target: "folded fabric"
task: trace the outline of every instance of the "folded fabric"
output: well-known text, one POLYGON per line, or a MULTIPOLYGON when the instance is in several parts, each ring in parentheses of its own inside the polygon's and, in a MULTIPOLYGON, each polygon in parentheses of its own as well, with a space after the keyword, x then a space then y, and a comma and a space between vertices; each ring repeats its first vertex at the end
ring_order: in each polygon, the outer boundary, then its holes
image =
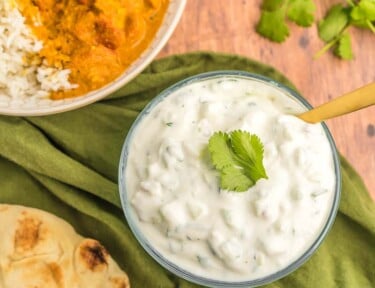
MULTIPOLYGON (((168 86, 191 75, 214 70, 242 70, 260 74, 294 87, 283 75, 268 66, 239 56, 201 52, 174 56, 155 61, 130 83, 105 99, 78 110, 50 116, 21 118, 17 117, 0 116, 0 203, 17 204, 39 208, 55 214, 71 223, 80 234, 100 240, 128 274, 133 287, 198 287, 171 274, 160 266, 143 250, 134 237, 125 220, 121 207, 117 183, 118 167, 121 149, 127 133, 136 116, 151 99, 168 86)), ((343 181, 342 195, 339 212, 333 227, 328 236, 313 256, 300 268, 286 277, 265 287, 358 287, 363 288, 375 286, 375 205, 359 176, 345 159, 341 158, 343 181)))

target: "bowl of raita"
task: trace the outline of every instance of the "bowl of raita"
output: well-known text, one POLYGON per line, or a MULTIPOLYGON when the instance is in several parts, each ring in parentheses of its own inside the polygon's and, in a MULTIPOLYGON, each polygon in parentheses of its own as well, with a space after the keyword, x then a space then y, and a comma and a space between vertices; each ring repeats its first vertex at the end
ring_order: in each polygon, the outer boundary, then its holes
POLYGON ((294 116, 312 107, 299 94, 287 87, 263 76, 240 71, 217 71, 194 76, 177 83, 161 93, 148 104, 136 119, 124 142, 119 169, 119 188, 125 217, 140 244, 161 265, 175 274, 192 282, 209 287, 252 287, 272 282, 285 276, 297 269, 313 255, 328 233, 334 221, 340 199, 341 181, 338 153, 327 126, 323 123, 311 125, 294 116))

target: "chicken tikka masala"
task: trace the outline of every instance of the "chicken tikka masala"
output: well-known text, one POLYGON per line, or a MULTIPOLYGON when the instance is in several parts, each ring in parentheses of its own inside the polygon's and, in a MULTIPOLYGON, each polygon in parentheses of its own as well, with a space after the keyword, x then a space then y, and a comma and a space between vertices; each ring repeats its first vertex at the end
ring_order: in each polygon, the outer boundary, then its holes
POLYGON ((58 99, 78 96, 101 87, 118 77, 149 45, 161 23, 168 5, 168 0, 18 0, 22 12, 35 35, 44 43, 40 56, 47 61, 49 65, 59 68, 71 69, 70 82, 78 84, 78 88, 67 91, 59 91, 52 93, 51 98, 58 99))

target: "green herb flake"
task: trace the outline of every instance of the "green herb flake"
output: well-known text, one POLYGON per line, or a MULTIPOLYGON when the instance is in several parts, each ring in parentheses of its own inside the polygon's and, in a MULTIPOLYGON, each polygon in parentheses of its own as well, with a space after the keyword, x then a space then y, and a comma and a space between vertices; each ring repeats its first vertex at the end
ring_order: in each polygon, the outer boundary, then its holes
POLYGON ((214 133, 209 140, 208 149, 210 153, 212 163, 220 173, 220 185, 222 189, 238 192, 243 192, 254 186, 257 181, 262 178, 268 179, 268 178, 263 165, 263 158, 264 150, 263 145, 258 136, 245 131, 237 130, 229 133, 219 132, 214 133))
POLYGON ((289 28, 287 25, 287 19, 296 23, 297 25, 306 27, 310 26, 314 21, 315 4, 314 4, 313 0, 264 0, 262 3, 262 10, 260 19, 256 27, 257 32, 264 37, 276 42, 284 42, 289 35, 289 28))
POLYGON ((314 2, 310 0, 290 0, 289 3, 287 15, 290 20, 294 22, 298 25, 300 26, 307 27, 311 26, 314 22, 314 18, 315 6, 314 2))
POLYGON ((164 124, 168 126, 170 127, 173 126, 173 122, 168 122, 164 124))
POLYGON ((280 8, 284 5, 286 0, 264 0, 262 3, 261 8, 264 10, 270 11, 274 11, 280 8))
POLYGON ((373 0, 360 0, 357 5, 353 7, 350 13, 351 21, 351 23, 359 27, 364 28, 368 28, 374 32, 375 33, 374 25, 375 19, 375 1, 373 0))
POLYGON ((289 35, 289 29, 285 21, 284 10, 277 10, 275 11, 262 11, 261 17, 256 27, 256 31, 263 36, 275 42, 283 42, 289 35))
POLYGON ((325 42, 329 42, 333 40, 340 35, 340 34, 347 26, 349 22, 349 12, 348 8, 340 4, 338 4, 333 6, 327 13, 324 19, 318 23, 318 33, 320 38, 325 42))
POLYGON ((353 59, 353 54, 351 46, 351 39, 349 34, 347 33, 346 33, 342 35, 338 41, 338 43, 334 50, 334 54, 339 57, 346 60, 350 60, 353 59))

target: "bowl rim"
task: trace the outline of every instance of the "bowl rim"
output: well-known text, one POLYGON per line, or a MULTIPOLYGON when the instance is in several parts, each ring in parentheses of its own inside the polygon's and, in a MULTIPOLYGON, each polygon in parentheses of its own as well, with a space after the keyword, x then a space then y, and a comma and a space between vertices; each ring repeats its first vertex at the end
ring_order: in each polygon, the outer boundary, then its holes
POLYGON ((136 222, 133 218, 133 209, 128 201, 126 187, 125 176, 130 144, 135 131, 138 125, 149 112, 169 95, 182 88, 193 83, 205 80, 226 77, 236 77, 254 80, 271 86, 290 96, 309 110, 313 108, 306 99, 294 90, 283 84, 268 77, 259 74, 236 70, 218 70, 194 75, 184 79, 168 87, 161 92, 146 105, 138 115, 132 124, 125 138, 121 152, 118 173, 118 183, 121 203, 123 212, 126 220, 134 236, 146 252, 160 265, 177 276, 196 284, 203 285, 209 287, 255 287, 271 283, 288 275, 304 264, 316 251, 330 231, 335 221, 339 206, 341 194, 342 182, 342 178, 340 166, 340 158, 333 138, 327 126, 324 122, 320 122, 330 146, 336 179, 334 194, 332 198, 332 206, 325 223, 322 227, 319 234, 307 250, 292 262, 282 269, 272 274, 251 280, 247 280, 235 282, 231 281, 216 280, 196 275, 181 268, 167 259, 153 247, 137 226, 136 222))
POLYGON ((165 45, 170 38, 181 18, 186 5, 187 0, 170 0, 169 6, 167 10, 162 23, 151 42, 135 61, 134 61, 125 69, 123 73, 114 80, 100 88, 89 92, 83 95, 75 97, 56 100, 52 100, 48 98, 41 100, 48 101, 55 104, 49 106, 37 107, 34 109, 27 109, 17 108, 9 109, 9 106, 5 107, 0 107, 0 115, 15 116, 41 116, 61 113, 77 109, 98 101, 106 97, 131 81, 138 75, 150 64, 165 45), (164 34, 159 34, 166 18, 171 15, 171 20, 166 27, 164 34), (175 8, 172 15, 170 10, 171 6, 175 8))

